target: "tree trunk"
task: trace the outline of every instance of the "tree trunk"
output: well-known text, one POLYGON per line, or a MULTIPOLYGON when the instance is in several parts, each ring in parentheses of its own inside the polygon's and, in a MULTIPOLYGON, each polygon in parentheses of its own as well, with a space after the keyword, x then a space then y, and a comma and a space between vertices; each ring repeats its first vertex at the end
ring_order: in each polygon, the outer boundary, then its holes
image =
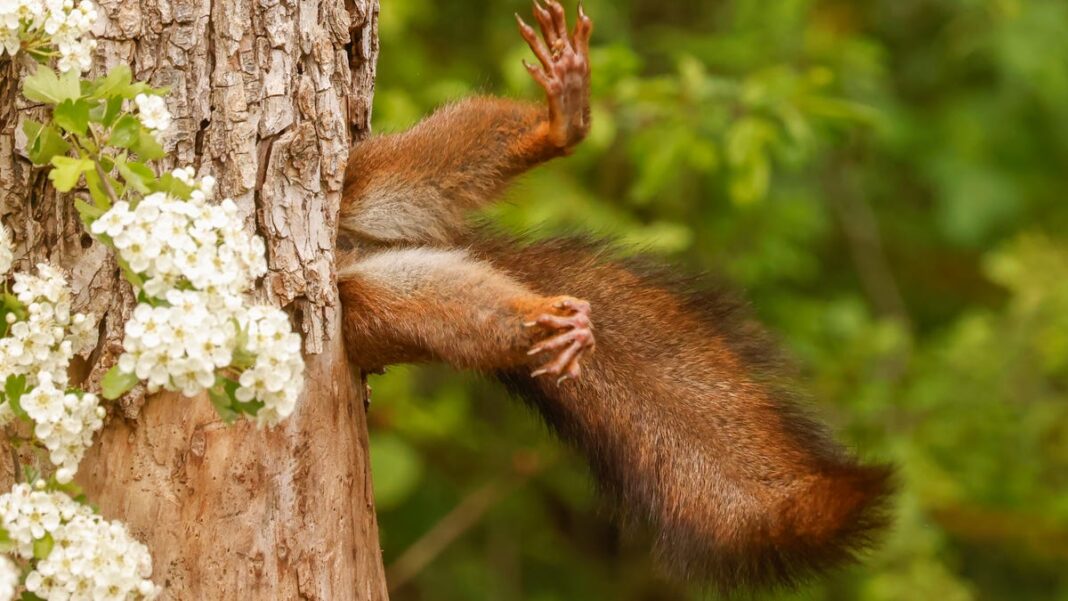
MULTIPOLYGON (((222 424, 206 397, 128 395, 112 412, 107 425, 80 466, 78 480, 106 517, 121 519, 152 551, 155 581, 165 587, 164 599, 268 599, 377 600, 386 598, 369 469, 363 386, 348 369, 343 348, 333 265, 335 227, 345 162, 351 142, 367 132, 377 50, 377 0, 102 0, 94 76, 117 64, 130 64, 136 77, 171 89, 166 101, 176 120, 166 135, 167 167, 190 165, 217 178, 219 195, 232 197, 247 213, 247 223, 267 239, 269 272, 258 295, 288 309, 305 339, 306 389, 296 413, 275 429, 258 430, 248 423, 222 424)), ((0 80, 0 215, 16 238, 20 269, 46 259, 71 271, 77 309, 102 315, 101 344, 86 361, 89 390, 121 352, 122 326, 134 303, 128 286, 121 281, 109 252, 82 232, 69 197, 57 197, 24 157, 21 120, 38 110, 18 95, 16 65, 6 64, 0 80)))

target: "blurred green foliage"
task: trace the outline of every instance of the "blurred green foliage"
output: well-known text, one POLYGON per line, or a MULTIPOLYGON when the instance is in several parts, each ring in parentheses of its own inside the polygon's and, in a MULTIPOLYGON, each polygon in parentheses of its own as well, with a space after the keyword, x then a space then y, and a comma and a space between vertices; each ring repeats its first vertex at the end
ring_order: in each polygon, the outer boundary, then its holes
MULTIPOLYGON (((747 291, 756 312, 796 358, 816 410, 865 456, 893 460, 901 469, 895 528, 866 562, 784 598, 879 601, 914 600, 1068 599, 1068 312, 1068 4, 1062 0, 587 0, 586 9, 594 19, 594 130, 578 152, 528 175, 489 216, 508 227, 544 235, 575 230, 600 232, 693 270, 714 270, 747 291)), ((656 576, 643 539, 621 536, 597 505, 580 458, 557 445, 529 412, 493 385, 439 368, 401 368, 371 380, 374 472, 386 565, 394 564, 394 600, 638 600, 702 598, 656 576), (398 561, 414 545, 430 562, 398 561)), ((525 2, 386 0, 382 6, 380 67, 374 119, 378 132, 403 130, 440 103, 477 92, 538 97, 519 61, 528 54, 512 24, 512 11, 530 14, 525 2)))

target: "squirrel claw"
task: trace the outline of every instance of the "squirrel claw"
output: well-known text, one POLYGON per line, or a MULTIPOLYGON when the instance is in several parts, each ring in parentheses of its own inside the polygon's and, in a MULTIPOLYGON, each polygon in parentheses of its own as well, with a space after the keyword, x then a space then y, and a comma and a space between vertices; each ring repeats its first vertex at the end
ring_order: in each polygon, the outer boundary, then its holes
POLYGON ((541 342, 533 347, 528 351, 528 355, 533 355, 548 350, 557 350, 578 343, 580 347, 584 347, 591 343, 593 338, 588 318, 578 320, 574 320, 575 325, 569 330, 541 342))
POLYGON ((546 93, 549 106, 549 139, 551 143, 566 150, 572 147, 585 137, 589 129, 589 39, 593 23, 581 8, 573 33, 569 34, 566 14, 562 5, 555 0, 545 0, 545 4, 536 1, 532 4, 534 17, 541 32, 540 36, 517 15, 520 33, 540 63, 540 67, 524 63, 531 76, 546 93))
POLYGON ((556 357, 531 373, 534 378, 547 374, 558 376, 557 383, 578 377, 581 372, 580 361, 583 355, 593 349, 595 343, 590 316, 590 306, 588 302, 571 298, 564 298, 552 303, 553 309, 569 313, 564 315, 546 313, 539 316, 532 322, 524 323, 542 326, 557 333, 537 343, 528 351, 527 355, 535 355, 545 352, 556 352, 556 357))
POLYGON ((535 372, 535 376, 547 374, 570 377, 575 377, 579 372, 578 362, 581 355, 586 351, 588 347, 584 346, 582 342, 575 340, 568 346, 552 361, 535 372))

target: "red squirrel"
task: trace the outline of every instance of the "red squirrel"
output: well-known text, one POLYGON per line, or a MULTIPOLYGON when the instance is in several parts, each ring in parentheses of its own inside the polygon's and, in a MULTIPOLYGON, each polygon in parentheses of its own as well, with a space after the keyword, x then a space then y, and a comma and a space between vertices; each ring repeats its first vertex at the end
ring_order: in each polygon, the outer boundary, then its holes
POLYGON ((470 98, 440 109, 405 133, 373 137, 353 147, 346 170, 338 238, 353 249, 339 254, 338 277, 348 357, 354 365, 370 371, 394 363, 440 361, 494 376, 539 411, 551 428, 588 458, 596 481, 623 523, 651 526, 656 554, 667 571, 720 588, 789 585, 850 560, 885 523, 891 472, 886 466, 860 464, 798 409, 787 384, 776 374, 774 354, 759 327, 739 313, 739 304, 720 293, 693 292, 693 281, 633 260, 615 260, 602 244, 562 240, 526 244, 470 228, 466 213, 496 199, 512 179, 536 165, 569 153, 590 130, 588 46, 593 23, 579 7, 577 26, 570 33, 560 3, 550 0, 533 8, 540 36, 517 15, 520 32, 541 64, 523 64, 547 95, 547 106, 492 97, 470 98))

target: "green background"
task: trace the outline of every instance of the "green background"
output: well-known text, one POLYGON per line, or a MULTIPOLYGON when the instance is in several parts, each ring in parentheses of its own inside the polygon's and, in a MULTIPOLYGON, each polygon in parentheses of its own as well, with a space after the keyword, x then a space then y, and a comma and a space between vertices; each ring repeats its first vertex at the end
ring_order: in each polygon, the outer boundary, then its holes
MULTIPOLYGON (((795 358, 814 410, 863 456, 897 463, 902 490, 895 503, 896 525, 867 560, 799 591, 765 598, 868 600, 1068 599, 1068 206, 1064 199, 1068 158, 1068 3, 1063 0, 734 0, 589 0, 585 7, 593 19, 594 129, 577 153, 527 175, 489 215, 507 227, 542 234, 579 230, 612 236, 688 271, 714 271, 745 291, 756 313, 795 358)), ((399 367, 371 380, 374 473, 385 560, 393 568, 394 600, 638 600, 704 598, 656 575, 643 538, 620 535, 594 497, 583 460, 556 443, 535 416, 493 384, 441 368, 399 367), (412 570, 396 563, 408 550, 430 559, 412 570)), ((539 98, 519 60, 531 57, 515 30, 512 12, 530 13, 525 2, 383 0, 381 19, 381 56, 374 119, 377 132, 401 131, 443 102, 477 92, 539 98)))

